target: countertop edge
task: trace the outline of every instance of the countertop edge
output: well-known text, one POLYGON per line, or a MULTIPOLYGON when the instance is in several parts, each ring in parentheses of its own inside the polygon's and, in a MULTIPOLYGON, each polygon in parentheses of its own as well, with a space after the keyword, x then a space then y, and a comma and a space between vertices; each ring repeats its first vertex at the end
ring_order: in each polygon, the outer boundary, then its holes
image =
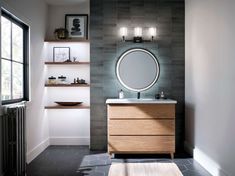
POLYGON ((160 100, 156 99, 155 101, 155 99, 151 100, 142 100, 144 101, 139 100, 135 99, 137 100, 132 99, 134 100, 128 100, 130 101, 123 99, 107 99, 105 103, 108 104, 177 104, 177 101, 176 100, 168 99, 164 100, 158 99, 160 100))

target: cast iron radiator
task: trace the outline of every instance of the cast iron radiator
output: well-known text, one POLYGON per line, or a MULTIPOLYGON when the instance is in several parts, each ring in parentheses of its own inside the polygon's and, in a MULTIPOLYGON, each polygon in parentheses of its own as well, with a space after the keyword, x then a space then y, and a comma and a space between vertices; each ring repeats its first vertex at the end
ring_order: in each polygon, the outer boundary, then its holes
POLYGON ((25 105, 17 105, 15 106, 11 106, 7 107, 3 116, 3 168, 5 175, 10 176, 25 176, 26 174, 26 155, 25 122, 25 105))

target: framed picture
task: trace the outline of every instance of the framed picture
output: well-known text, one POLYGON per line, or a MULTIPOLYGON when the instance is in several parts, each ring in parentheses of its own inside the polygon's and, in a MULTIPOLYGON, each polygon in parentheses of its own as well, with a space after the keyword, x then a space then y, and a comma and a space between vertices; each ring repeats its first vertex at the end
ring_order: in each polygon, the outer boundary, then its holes
POLYGON ((64 62, 70 60, 70 47, 53 47, 53 61, 56 62, 64 62))
POLYGON ((69 38, 74 38, 85 39, 83 40, 88 39, 88 15, 86 14, 66 14, 65 17, 65 28, 68 30, 69 34, 69 38))

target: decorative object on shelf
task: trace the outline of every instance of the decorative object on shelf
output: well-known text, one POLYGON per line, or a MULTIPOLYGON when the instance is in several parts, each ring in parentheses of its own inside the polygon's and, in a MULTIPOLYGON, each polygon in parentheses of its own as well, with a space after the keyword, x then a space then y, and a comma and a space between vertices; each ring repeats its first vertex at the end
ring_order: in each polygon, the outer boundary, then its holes
POLYGON ((69 33, 68 35, 70 39, 71 38, 88 39, 88 15, 86 14, 66 14, 65 17, 65 26, 69 33))
POLYGON ((68 82, 66 80, 66 76, 61 75, 61 76, 58 77, 58 84, 68 84, 68 82))
POLYGON ((84 103, 82 102, 60 102, 56 101, 55 103, 56 103, 62 106, 74 106, 84 103))
POLYGON ((73 57, 73 62, 78 62, 77 58, 78 59, 77 57, 73 57))
POLYGON ((79 82, 79 84, 86 84, 84 79, 80 79, 79 82))
POLYGON ((72 62, 71 59, 68 59, 64 61, 65 63, 72 62))
POLYGON ((53 61, 56 62, 66 62, 70 61, 71 63, 70 58, 70 47, 53 47, 53 61))
POLYGON ((56 77, 51 76, 51 77, 48 78, 48 84, 56 84, 56 77))
POLYGON ((87 84, 85 80, 84 79, 74 78, 74 82, 70 84, 87 84))
POLYGON ((68 30, 64 28, 57 28, 56 30, 55 28, 54 35, 56 40, 61 40, 69 38, 68 37, 68 30))
POLYGON ((149 40, 144 40, 142 37, 142 35, 143 31, 141 27, 135 27, 134 30, 134 35, 133 40, 127 40, 126 38, 128 34, 128 29, 125 27, 121 27, 120 30, 120 34, 122 38, 122 41, 125 42, 132 42, 136 43, 149 42, 153 42, 155 37, 156 37, 157 33, 157 31, 155 27, 152 27, 148 28, 148 32, 151 39, 149 40))

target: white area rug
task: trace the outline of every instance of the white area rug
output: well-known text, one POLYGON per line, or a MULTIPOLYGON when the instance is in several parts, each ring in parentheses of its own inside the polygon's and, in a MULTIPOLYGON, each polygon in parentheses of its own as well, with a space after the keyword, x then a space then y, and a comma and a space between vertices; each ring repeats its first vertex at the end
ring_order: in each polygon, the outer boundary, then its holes
POLYGON ((183 176, 179 169, 175 163, 113 163, 110 168, 109 172, 109 176, 183 176))

